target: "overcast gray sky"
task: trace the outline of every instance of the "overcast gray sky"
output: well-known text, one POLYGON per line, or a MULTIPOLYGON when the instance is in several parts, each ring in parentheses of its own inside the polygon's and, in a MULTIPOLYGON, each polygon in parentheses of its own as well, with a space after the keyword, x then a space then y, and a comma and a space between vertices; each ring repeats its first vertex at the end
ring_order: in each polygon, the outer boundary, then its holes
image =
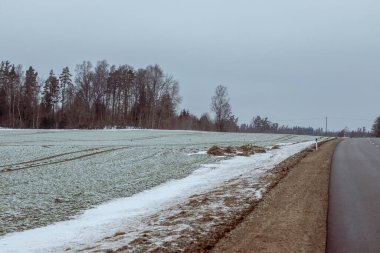
POLYGON ((346 127, 353 129, 365 126, 368 130, 380 112, 380 1, 376 0, 259 0, 207 0, 180 1, 176 0, 107 0, 0 0, 0 60, 9 60, 15 64, 21 64, 26 68, 31 65, 35 67, 42 77, 46 77, 50 68, 59 74, 65 65, 74 71, 75 65, 89 59, 94 65, 99 60, 105 59, 111 64, 128 64, 138 68, 153 64, 159 64, 165 72, 173 75, 180 83, 180 92, 184 99, 179 108, 185 108, 199 116, 204 112, 210 112, 210 103, 215 87, 220 84, 228 87, 233 113, 239 117, 239 123, 248 123, 253 115, 261 115, 281 124, 324 127, 324 117, 328 116, 330 129, 337 130, 346 127))

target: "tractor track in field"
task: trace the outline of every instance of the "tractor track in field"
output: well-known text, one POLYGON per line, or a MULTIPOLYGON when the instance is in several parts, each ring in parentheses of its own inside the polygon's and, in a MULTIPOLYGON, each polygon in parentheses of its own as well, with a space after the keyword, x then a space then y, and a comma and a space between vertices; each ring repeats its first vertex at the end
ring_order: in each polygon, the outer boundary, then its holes
POLYGON ((77 160, 88 157, 101 154, 115 151, 123 149, 127 149, 131 147, 118 147, 116 148, 95 148, 78 151, 72 152, 68 152, 43 158, 38 159, 19 163, 0 166, 0 173, 10 172, 20 170, 33 168, 62 163, 77 160))

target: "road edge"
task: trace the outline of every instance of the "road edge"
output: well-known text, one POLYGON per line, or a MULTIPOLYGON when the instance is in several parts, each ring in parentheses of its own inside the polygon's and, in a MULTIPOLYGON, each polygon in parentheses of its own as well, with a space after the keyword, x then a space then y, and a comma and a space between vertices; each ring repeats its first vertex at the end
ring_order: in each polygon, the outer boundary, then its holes
MULTIPOLYGON (((237 227, 241 225, 248 216, 254 213, 257 208, 260 208, 261 202, 263 202, 268 198, 271 193, 277 186, 279 184, 284 181, 289 174, 289 172, 303 160, 311 154, 317 152, 314 148, 308 148, 288 158, 274 167, 273 171, 276 176, 269 186, 267 191, 263 195, 262 199, 252 204, 252 209, 237 223, 235 225, 231 230, 226 232, 213 246, 211 249, 205 249, 199 252, 226 252, 222 251, 215 250, 215 246, 224 238, 229 237, 229 234, 233 232, 237 227)), ((333 138, 328 140, 320 142, 319 145, 320 147, 325 145, 327 142, 337 141, 334 147, 334 150, 330 156, 330 160, 328 176, 330 181, 330 177, 332 162, 332 158, 335 151, 336 147, 340 142, 341 140, 333 138)), ((320 224, 325 227, 327 233, 327 209, 326 211, 325 224, 320 224)), ((328 180, 327 187, 329 183, 328 180)), ((326 242, 323 243, 326 245, 326 242)))

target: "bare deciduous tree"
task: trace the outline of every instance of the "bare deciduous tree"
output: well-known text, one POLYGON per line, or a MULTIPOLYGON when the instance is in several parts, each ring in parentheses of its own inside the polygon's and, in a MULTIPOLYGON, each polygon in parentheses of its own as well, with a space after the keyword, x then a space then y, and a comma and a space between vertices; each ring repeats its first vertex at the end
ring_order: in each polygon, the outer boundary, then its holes
POLYGON ((229 102, 228 92, 226 87, 221 85, 219 85, 215 90, 215 94, 212 98, 211 109, 215 114, 215 123, 217 131, 226 131, 226 124, 231 118, 233 116, 231 110, 231 106, 229 102))

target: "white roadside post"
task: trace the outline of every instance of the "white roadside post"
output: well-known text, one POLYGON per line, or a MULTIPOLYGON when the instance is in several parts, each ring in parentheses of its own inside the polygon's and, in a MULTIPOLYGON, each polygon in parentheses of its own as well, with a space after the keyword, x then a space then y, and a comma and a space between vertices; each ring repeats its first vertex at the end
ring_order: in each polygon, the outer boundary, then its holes
POLYGON ((315 139, 316 143, 315 144, 316 150, 318 150, 318 138, 315 139))

